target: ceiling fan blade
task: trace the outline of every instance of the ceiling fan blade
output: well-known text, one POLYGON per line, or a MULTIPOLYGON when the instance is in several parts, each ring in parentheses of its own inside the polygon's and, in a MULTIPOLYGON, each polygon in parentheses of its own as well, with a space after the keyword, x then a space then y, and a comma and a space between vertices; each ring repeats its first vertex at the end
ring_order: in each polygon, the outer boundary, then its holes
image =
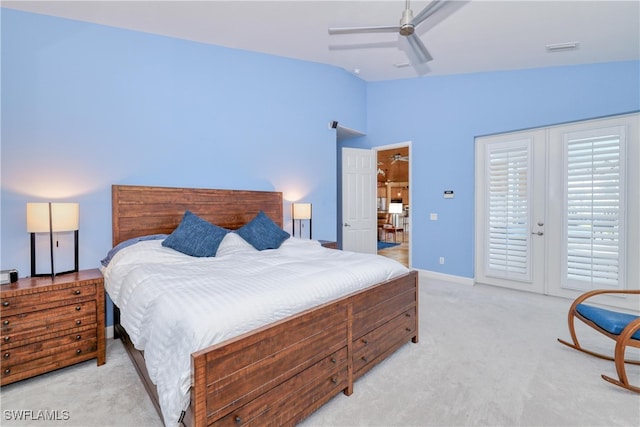
POLYGON ((411 23, 416 26, 428 18, 441 8, 448 1, 444 0, 433 0, 423 9, 416 15, 414 17, 411 23))
POLYGON ((377 33, 396 32, 400 32, 400 26, 396 25, 397 26, 384 26, 362 27, 335 27, 327 29, 330 35, 347 34, 368 33, 377 33))
POLYGON ((330 44, 328 47, 329 50, 335 50, 337 51, 342 50, 361 49, 384 48, 397 48, 397 41, 388 41, 386 42, 359 43, 355 44, 330 44))
POLYGON ((431 61, 433 58, 428 51, 418 36, 414 33, 406 37, 409 44, 412 50, 412 56, 415 58, 410 62, 420 64, 425 63, 431 61))
POLYGON ((434 27, 463 6, 470 2, 470 0, 435 0, 430 3, 414 17, 411 23, 416 27, 421 23, 430 18, 430 28, 434 27), (437 14, 437 18, 433 16, 437 14))

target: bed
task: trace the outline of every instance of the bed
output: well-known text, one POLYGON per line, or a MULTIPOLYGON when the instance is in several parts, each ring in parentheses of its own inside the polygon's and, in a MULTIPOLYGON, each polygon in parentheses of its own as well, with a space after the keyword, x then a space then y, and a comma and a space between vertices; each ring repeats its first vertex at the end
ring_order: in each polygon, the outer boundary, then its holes
MULTIPOLYGON (((154 357, 152 348, 134 342, 141 339, 139 331, 130 334, 123 325, 130 303, 114 304, 114 333, 123 343, 151 399, 167 425, 183 424, 196 426, 215 425, 295 425, 339 393, 353 394, 355 381, 407 342, 418 343, 418 273, 406 269, 400 272, 394 270, 393 277, 339 295, 312 306, 300 305, 303 309, 290 313, 283 309, 280 317, 228 336, 223 335, 213 343, 191 351, 189 342, 180 356, 189 360, 188 406, 178 415, 163 412, 163 391, 154 382, 159 368, 146 366, 154 357)), ((186 210, 211 223, 230 230, 239 230, 262 212, 281 229, 283 222, 283 195, 278 192, 113 185, 112 190, 113 246, 147 236, 170 234, 178 227, 186 210)), ((363 255, 322 248, 319 243, 288 240, 278 249, 255 254, 248 249, 228 256, 234 262, 258 267, 261 262, 277 264, 282 271, 296 269, 293 258, 282 261, 274 254, 279 251, 287 258, 296 253, 304 253, 337 262, 346 256, 355 269, 363 255)), ((122 251, 149 253, 144 256, 158 261, 157 267, 150 276, 161 274, 162 266, 170 272, 171 256, 164 262, 159 244, 155 239, 138 243, 122 251)), ((305 279, 298 279, 301 287, 322 282, 341 273, 318 268, 305 279)), ((250 303, 240 297, 222 319, 232 318, 250 303)), ((269 275, 269 270, 256 270, 261 280, 269 275)), ((175 310, 188 319, 191 310, 175 310)), ((190 282, 178 275, 174 283, 190 282)), ((171 324, 182 323, 182 317, 176 317, 171 324)), ((158 293, 170 292, 172 287, 167 286, 158 293)), ((153 336, 165 329, 156 327, 153 336)), ((106 274, 105 285, 109 290, 109 278, 106 274)), ((301 290, 291 293, 305 295, 306 291, 301 290)), ((219 256, 219 263, 227 256, 219 256)), ((211 311, 220 312, 221 306, 211 311)), ((171 300, 175 294, 163 299, 171 300)), ((145 282, 156 280, 148 277, 145 282)))

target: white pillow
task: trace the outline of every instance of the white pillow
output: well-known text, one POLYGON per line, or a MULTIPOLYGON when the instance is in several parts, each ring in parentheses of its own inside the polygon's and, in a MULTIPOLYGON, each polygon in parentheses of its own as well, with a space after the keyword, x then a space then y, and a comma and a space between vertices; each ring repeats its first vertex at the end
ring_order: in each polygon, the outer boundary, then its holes
POLYGON ((235 232, 228 232, 220 243, 216 253, 216 257, 233 254, 240 252, 254 252, 258 251, 254 247, 235 232))

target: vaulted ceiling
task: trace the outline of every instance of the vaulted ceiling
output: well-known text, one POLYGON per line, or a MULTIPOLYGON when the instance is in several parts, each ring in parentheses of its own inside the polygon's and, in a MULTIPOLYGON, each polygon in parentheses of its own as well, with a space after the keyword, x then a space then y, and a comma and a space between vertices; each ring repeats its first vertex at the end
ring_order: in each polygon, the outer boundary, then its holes
MULTIPOLYGON (((408 65, 406 38, 395 33, 328 35, 328 27, 359 26, 398 26, 406 0, 332 1, 297 0, 293 1, 34 1, 17 1, 2 1, 2 7, 6 7, 234 48, 339 66, 367 81, 440 75, 593 63, 640 59, 640 4, 637 0, 615 1, 570 0, 566 1, 493 0, 448 1, 446 7, 417 26, 416 32, 434 59, 418 70, 408 65), (573 50, 547 51, 546 44, 578 43, 573 50)), ((416 16, 429 1, 412 1, 410 5, 416 16)))

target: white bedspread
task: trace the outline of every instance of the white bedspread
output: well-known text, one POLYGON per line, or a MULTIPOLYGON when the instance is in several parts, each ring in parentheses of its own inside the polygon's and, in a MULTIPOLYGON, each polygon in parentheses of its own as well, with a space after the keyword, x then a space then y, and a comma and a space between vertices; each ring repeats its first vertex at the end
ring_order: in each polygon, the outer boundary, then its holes
POLYGON ((402 275, 409 271, 396 261, 380 256, 325 249, 316 241, 289 238, 279 249, 258 252, 235 233, 229 233, 221 244, 216 258, 195 258, 161 246, 161 240, 143 241, 121 250, 103 270, 106 291, 121 311, 121 321, 136 348, 145 352, 145 358, 150 377, 157 387, 164 420, 167 426, 176 426, 181 412, 189 406, 190 370, 190 354, 208 346, 380 282, 402 275))

